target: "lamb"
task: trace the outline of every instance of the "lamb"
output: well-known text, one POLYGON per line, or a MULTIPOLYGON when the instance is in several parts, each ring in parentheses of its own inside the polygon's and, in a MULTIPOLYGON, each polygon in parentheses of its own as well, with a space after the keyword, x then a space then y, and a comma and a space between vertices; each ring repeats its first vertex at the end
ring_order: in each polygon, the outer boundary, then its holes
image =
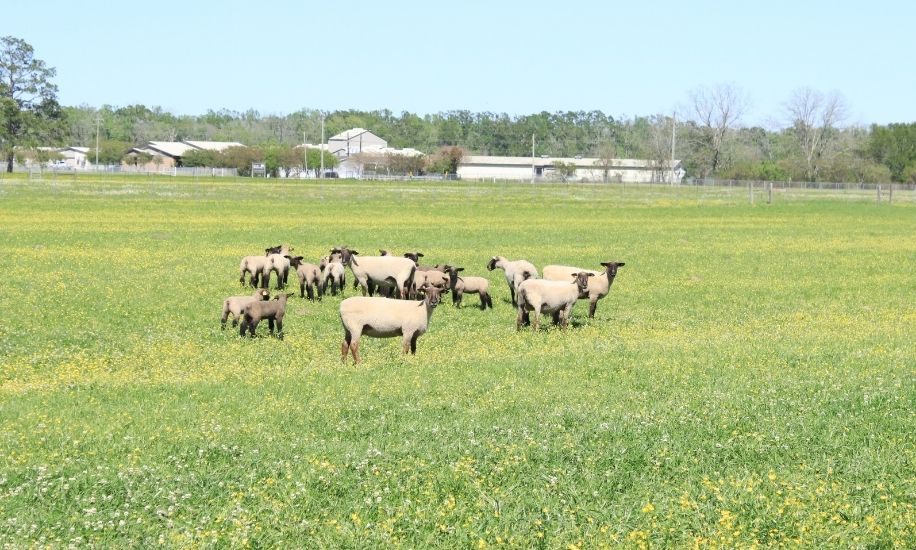
POLYGON ((492 301, 488 291, 489 287, 489 282, 486 278, 475 276, 469 276, 459 277, 458 272, 463 271, 464 267, 460 267, 445 265, 446 273, 449 278, 449 287, 452 293, 453 306, 457 307, 461 306, 462 298, 464 293, 479 294, 481 302, 480 309, 484 310, 493 308, 492 301))
POLYGON ((446 274, 437 270, 429 270, 427 271, 417 271, 414 276, 413 282, 410 289, 409 295, 409 299, 416 299, 419 294, 419 290, 424 284, 428 284, 437 287, 441 293, 449 290, 449 280, 446 274))
POLYGON ((408 290, 412 282, 416 268, 413 261, 406 258, 390 256, 369 256, 357 258, 358 252, 344 247, 332 249, 332 252, 339 252, 342 256, 342 264, 350 266, 354 276, 362 288, 363 295, 369 294, 371 296, 376 286, 383 287, 393 287, 398 290, 401 298, 406 299, 408 290))
POLYGON ((488 270, 492 271, 497 268, 505 270, 505 277, 510 290, 511 300, 513 306, 517 306, 516 293, 519 284, 523 281, 530 278, 537 279, 539 276, 537 270, 534 265, 525 260, 510 261, 501 256, 494 256, 489 262, 487 266, 488 270))
POLYGON ((318 300, 321 300, 324 294, 321 285, 322 276, 321 275, 321 270, 318 265, 302 262, 304 256, 296 256, 289 259, 291 268, 295 268, 300 285, 300 297, 305 297, 306 292, 309 300, 314 301, 316 290, 318 300))
POLYGON ((264 289, 258 289, 253 295, 245 296, 234 296, 224 299, 221 321, 221 329, 225 329, 227 320, 230 313, 233 317, 232 327, 236 327, 243 312, 246 305, 254 301, 261 300, 269 300, 270 294, 268 290, 264 289))
POLYGON ((290 267, 290 256, 277 253, 272 253, 266 256, 267 263, 263 266, 262 277, 261 284, 262 288, 268 288, 272 272, 276 272, 278 277, 277 284, 277 290, 284 288, 287 284, 290 267))
POLYGON ((332 294, 336 296, 338 291, 342 294, 345 288, 345 269, 343 265, 340 261, 332 261, 333 256, 325 256, 321 261, 319 265, 321 272, 321 281, 322 279, 321 293, 326 294, 330 282, 332 294))
POLYGON ((240 263, 240 277, 239 281, 244 287, 246 272, 250 275, 249 282, 252 287, 258 287, 263 274, 264 269, 268 262, 266 256, 244 256, 240 263))
POLYGON ((254 301, 246 305, 243 311, 244 313, 240 327, 240 336, 244 336, 247 329, 251 338, 255 337, 255 331, 260 321, 267 319, 271 336, 274 334, 274 325, 276 322, 277 333, 277 337, 282 340, 283 338, 283 319, 285 315, 285 310, 288 298, 294 294, 288 293, 282 293, 270 301, 254 301))
POLYGON ((517 330, 521 330, 522 325, 529 321, 529 312, 533 311, 535 316, 532 330, 537 331, 541 312, 553 314, 554 323, 560 325, 563 330, 567 328, 572 308, 580 297, 587 297, 588 279, 594 277, 594 273, 580 272, 574 274, 572 283, 539 279, 530 279, 521 282, 518 287, 518 303, 517 330))
POLYGON ((617 262, 610 261, 599 263, 606 268, 602 271, 587 270, 574 267, 553 265, 545 266, 543 272, 545 279, 551 280, 566 281, 573 273, 580 272, 594 273, 595 277, 589 281, 588 287, 589 311, 588 318, 594 318, 596 309, 597 301, 608 295, 617 273, 618 268, 626 264, 623 262, 617 262))
POLYGON ((341 362, 346 362, 348 353, 352 353, 354 364, 359 363, 359 340, 362 335, 381 338, 401 336, 403 353, 416 354, 416 344, 418 337, 427 331, 431 316, 440 299, 439 290, 435 287, 427 285, 421 288, 425 295, 422 301, 402 301, 379 297, 351 297, 342 301, 340 307, 340 317, 344 332, 344 339, 341 348, 341 362))

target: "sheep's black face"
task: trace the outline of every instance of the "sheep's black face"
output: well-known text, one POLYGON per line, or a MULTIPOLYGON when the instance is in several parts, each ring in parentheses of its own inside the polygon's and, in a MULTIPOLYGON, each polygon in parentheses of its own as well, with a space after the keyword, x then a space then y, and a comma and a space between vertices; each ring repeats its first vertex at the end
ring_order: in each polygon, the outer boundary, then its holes
POLYGON ((592 273, 584 272, 581 272, 573 274, 574 279, 573 284, 577 285, 580 295, 580 297, 584 297, 588 290, 588 279, 595 275, 592 273))
POLYGON ((493 258, 488 262, 487 267, 488 271, 492 271, 496 268, 496 264, 497 260, 496 258, 493 258))
POLYGON ((419 289, 424 293, 425 297, 425 301, 430 307, 435 308, 439 304, 440 300, 440 291, 436 286, 425 284, 419 289))
POLYGON ((602 262, 601 265, 606 267, 608 276, 612 278, 616 276, 618 268, 626 264, 623 262, 602 262))

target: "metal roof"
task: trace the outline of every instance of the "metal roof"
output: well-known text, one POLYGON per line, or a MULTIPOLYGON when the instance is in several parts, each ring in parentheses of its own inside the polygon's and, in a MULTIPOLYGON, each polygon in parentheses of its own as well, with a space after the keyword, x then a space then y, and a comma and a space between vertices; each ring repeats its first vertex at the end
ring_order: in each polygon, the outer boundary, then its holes
POLYGON ((189 144, 196 148, 201 149, 221 151, 231 147, 244 147, 243 144, 236 142, 201 141, 183 140, 183 143, 189 144))
POLYGON ((147 147, 173 157, 179 157, 183 155, 188 151, 197 149, 197 148, 186 143, 180 142, 150 141, 147 147))
POLYGON ((342 140, 345 141, 348 139, 352 140, 360 135, 364 133, 372 133, 364 128, 356 128, 352 128, 337 134, 329 138, 328 141, 334 140, 338 141, 342 140))

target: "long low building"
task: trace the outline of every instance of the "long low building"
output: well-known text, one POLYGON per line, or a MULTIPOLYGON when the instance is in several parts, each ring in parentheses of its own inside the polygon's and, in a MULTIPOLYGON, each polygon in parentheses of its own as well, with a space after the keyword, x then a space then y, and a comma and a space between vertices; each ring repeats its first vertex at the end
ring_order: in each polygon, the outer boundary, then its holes
POLYGON ((575 174, 567 178, 574 181, 591 182, 663 182, 680 181, 685 174, 680 160, 660 162, 636 159, 614 159, 555 157, 510 157, 470 155, 463 158, 458 168, 458 175, 461 179, 476 180, 557 180, 562 178, 557 169, 558 164, 575 165, 575 174))

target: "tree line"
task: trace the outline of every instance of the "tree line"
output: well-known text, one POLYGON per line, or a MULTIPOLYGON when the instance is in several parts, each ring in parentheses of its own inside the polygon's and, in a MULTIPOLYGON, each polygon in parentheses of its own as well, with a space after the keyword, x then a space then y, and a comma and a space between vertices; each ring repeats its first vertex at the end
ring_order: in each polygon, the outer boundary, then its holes
MULTIPOLYGON (((409 147, 438 155, 437 168, 448 164, 449 152, 459 147, 466 154, 512 156, 595 157, 605 162, 617 158, 640 158, 662 163, 674 157, 682 161, 688 176, 705 178, 856 182, 916 182, 916 122, 863 127, 844 124, 848 107, 840 95, 801 87, 787 98, 779 127, 748 126, 744 119, 750 100, 745 92, 731 83, 693 89, 674 113, 619 118, 599 111, 544 112, 524 115, 457 110, 421 115, 409 112, 305 109, 284 115, 212 109, 201 115, 178 115, 154 106, 58 106, 52 70, 33 58, 31 46, 14 37, 4 37, 0 53, 0 143, 11 168, 15 146, 58 145, 95 146, 97 128, 100 135, 100 161, 117 162, 131 146, 143 146, 149 141, 203 140, 244 142, 262 160, 293 155, 292 144, 320 143, 323 118, 327 137, 354 127, 363 127, 387 140, 390 147, 409 147)), ((400 159, 405 166, 414 166, 405 159, 400 159)))

